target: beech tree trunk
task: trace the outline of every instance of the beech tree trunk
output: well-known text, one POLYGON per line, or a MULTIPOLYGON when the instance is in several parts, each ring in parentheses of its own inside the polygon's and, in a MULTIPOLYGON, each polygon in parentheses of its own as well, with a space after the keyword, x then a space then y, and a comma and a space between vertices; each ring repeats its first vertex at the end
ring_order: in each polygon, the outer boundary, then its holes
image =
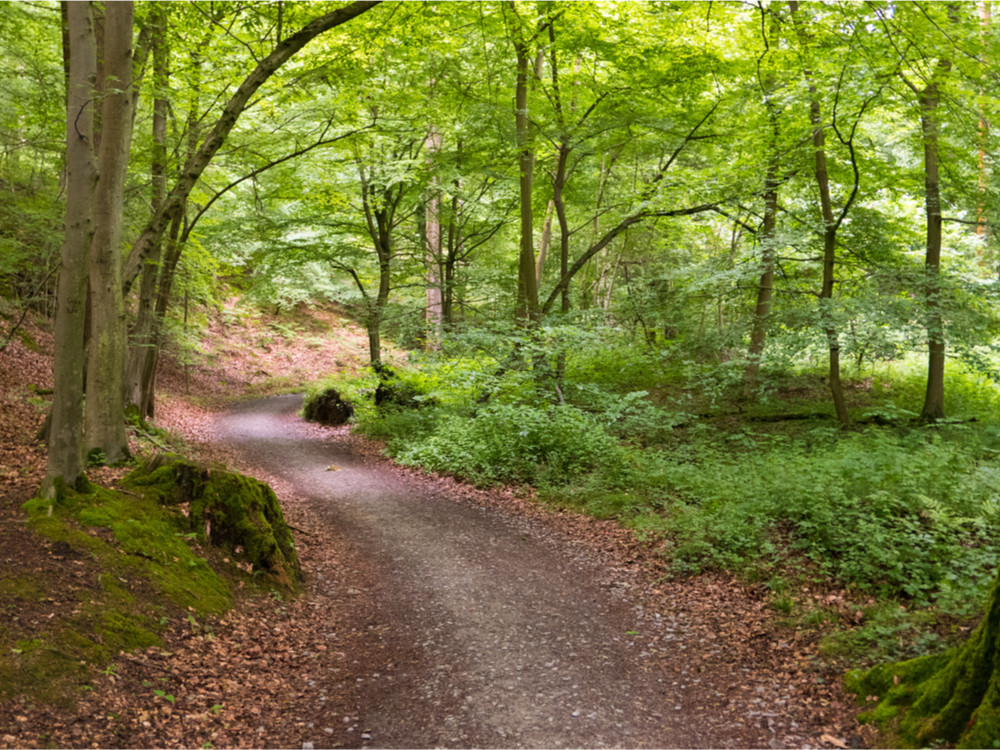
MULTIPOLYGON (((771 154, 765 179, 763 224, 759 236, 761 252, 761 273, 758 285, 757 296, 744 376, 744 390, 748 393, 756 387, 761 360, 765 346, 773 291, 778 192, 779 146, 779 113, 777 104, 772 101, 775 85, 774 76, 769 74, 762 83, 765 104, 772 131, 771 154)), ((764 39, 766 52, 777 46, 779 29, 777 19, 772 11, 769 30, 764 39)))
POLYGON ((940 268, 942 245, 942 226, 938 134, 939 130, 938 109, 940 101, 940 93, 937 81, 931 81, 920 95, 921 119, 924 145, 926 233, 925 278, 925 310, 928 341, 928 371, 926 393, 921 418, 930 422, 945 417, 944 400, 945 344, 944 326, 941 304, 940 268))
MULTIPOLYGON (((804 76, 808 85, 810 97, 810 120, 813 130, 814 170, 819 191, 824 243, 822 284, 820 295, 820 314, 824 332, 828 345, 828 382, 838 421, 845 427, 851 422, 843 393, 840 370, 840 349, 839 338, 831 308, 835 281, 836 240, 840 222, 846 214, 846 209, 838 221, 833 211, 826 154, 826 141, 819 96, 809 65, 804 68, 804 76)), ((797 19, 798 1, 792 0, 789 5, 804 52, 809 47, 806 33, 797 19)), ((856 192, 856 188, 847 204, 848 210, 856 192)))
POLYGON ((772 157, 765 180, 764 207, 764 218, 760 234, 761 260, 761 273, 758 284, 757 296, 748 354, 748 361, 744 373, 744 381, 747 388, 751 389, 756 385, 761 360, 765 346, 769 321, 774 278, 775 240, 778 195, 777 186, 777 159, 772 157))
MULTIPOLYGON (((535 264, 532 199, 534 163, 535 159, 529 131, 528 106, 528 80, 532 69, 528 46, 523 37, 523 30, 519 27, 514 30, 514 46, 516 54, 515 125, 518 154, 520 209, 520 247, 518 267, 516 318, 526 323, 536 323, 541 319, 535 264)), ((514 3, 509 1, 509 6, 513 12, 514 3)))
POLYGON ((98 157, 98 179, 94 196, 94 234, 90 252, 91 332, 87 369, 85 421, 85 447, 88 452, 100 451, 107 463, 117 463, 129 455, 124 419, 124 380, 126 341, 125 309, 121 280, 121 246, 123 226, 124 188, 132 131, 132 56, 133 2, 116 2, 105 5, 104 71, 107 78, 101 112, 101 142, 98 157))
POLYGON ((926 656, 905 662, 877 667, 863 674, 850 673, 847 680, 848 689, 862 696, 875 695, 883 698, 877 708, 859 717, 861 721, 892 722, 887 728, 893 746, 920 747, 947 745, 962 748, 992 748, 1000 734, 1000 575, 994 582, 984 618, 965 643, 941 654, 926 656))
MULTIPOLYGON (((126 406, 135 409, 141 418, 152 416, 152 394, 143 387, 149 380, 147 373, 156 359, 157 337, 156 333, 157 323, 155 309, 157 284, 161 275, 162 245, 161 241, 156 243, 142 269, 134 335, 130 346, 126 374, 126 406)), ((169 83, 169 49, 167 45, 167 14, 165 4, 153 4, 151 13, 154 101, 152 125, 153 146, 151 162, 151 212, 155 213, 165 203, 167 161, 166 138, 167 113, 169 104, 166 94, 169 83)))
POLYGON ((63 2, 67 26, 65 54, 68 70, 66 145, 66 186, 67 202, 64 237, 61 252, 54 334, 57 356, 54 362, 54 388, 44 493, 48 497, 54 495, 56 479, 73 486, 85 469, 82 435, 83 425, 84 352, 87 263, 92 236, 92 196, 97 177, 93 161, 93 93, 96 84, 97 54, 91 2, 63 2))
MULTIPOLYGON (((442 280, 442 263, 441 194, 435 175, 431 181, 425 200, 425 231, 427 278, 425 320, 426 325, 425 348, 432 349, 440 347, 443 319, 442 280)), ((441 134, 433 127, 424 141, 428 159, 432 160, 441 149, 441 134)))

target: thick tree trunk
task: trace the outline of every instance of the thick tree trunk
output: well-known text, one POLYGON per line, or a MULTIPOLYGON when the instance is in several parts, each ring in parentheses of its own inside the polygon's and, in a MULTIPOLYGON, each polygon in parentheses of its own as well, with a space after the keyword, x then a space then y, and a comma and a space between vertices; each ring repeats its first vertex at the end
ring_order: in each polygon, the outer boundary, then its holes
POLYGON ((905 662, 878 667, 862 675, 854 673, 847 678, 848 688, 860 696, 875 695, 883 698, 877 708, 859 717, 862 721, 887 722, 886 731, 892 746, 922 747, 946 745, 962 748, 992 748, 1000 734, 1000 576, 994 583, 984 619, 965 643, 942 654, 923 657, 905 662))
POLYGON ((107 463, 116 463, 128 456, 128 448, 124 417, 124 380, 126 341, 126 321, 121 279, 121 246, 123 226, 124 186, 131 141, 133 4, 129 2, 108 3, 105 10, 104 70, 108 80, 102 104, 102 129, 98 163, 98 178, 94 198, 94 233, 90 254, 90 284, 92 296, 92 329, 88 356, 85 419, 85 445, 87 452, 100 451, 107 463))
POLYGON ((56 479, 73 485, 84 471, 83 427, 84 337, 88 255, 92 236, 92 197, 97 175, 93 164, 93 93, 96 82, 97 53, 90 2, 67 2, 62 4, 66 15, 68 48, 65 52, 68 62, 66 180, 67 206, 58 284, 55 329, 54 391, 48 442, 48 455, 44 493, 51 496, 56 479))

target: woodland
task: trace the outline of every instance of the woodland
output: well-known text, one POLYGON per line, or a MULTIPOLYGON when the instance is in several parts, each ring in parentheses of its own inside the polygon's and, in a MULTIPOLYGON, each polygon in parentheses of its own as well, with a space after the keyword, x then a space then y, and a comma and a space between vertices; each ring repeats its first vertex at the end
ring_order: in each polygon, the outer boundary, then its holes
POLYGON ((25 511, 40 516, 96 490, 87 473, 136 462, 136 439, 159 442, 157 374, 167 360, 188 372, 207 364, 206 330, 269 314, 274 338, 306 338, 302 310, 335 309, 366 332, 358 367, 330 360, 323 378, 270 374, 267 389, 336 401, 355 432, 379 441, 396 462, 478 485, 528 488, 537 502, 616 522, 658 554, 673 578, 724 570, 762 591, 777 619, 820 634, 820 657, 836 665, 886 744, 991 747, 1000 741, 1000 345, 1000 185, 995 175, 1000 105, 1000 31, 989 2, 558 2, 51 2, 34 0, 0 4, 0 347, 31 346, 38 327, 52 332, 52 389, 23 382, 17 394, 45 418, 46 473, 25 511))

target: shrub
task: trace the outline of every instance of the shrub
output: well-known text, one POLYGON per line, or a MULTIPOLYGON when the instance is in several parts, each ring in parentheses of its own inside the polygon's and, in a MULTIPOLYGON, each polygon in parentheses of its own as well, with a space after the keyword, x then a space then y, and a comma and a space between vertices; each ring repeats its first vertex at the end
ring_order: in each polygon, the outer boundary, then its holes
POLYGON ((478 411, 472 419, 457 415, 447 415, 426 440, 408 444, 395 452, 399 462, 411 465, 420 465, 435 471, 444 471, 480 484, 490 484, 507 481, 561 483, 621 459, 621 446, 590 417, 572 406, 533 406, 490 403, 478 411))

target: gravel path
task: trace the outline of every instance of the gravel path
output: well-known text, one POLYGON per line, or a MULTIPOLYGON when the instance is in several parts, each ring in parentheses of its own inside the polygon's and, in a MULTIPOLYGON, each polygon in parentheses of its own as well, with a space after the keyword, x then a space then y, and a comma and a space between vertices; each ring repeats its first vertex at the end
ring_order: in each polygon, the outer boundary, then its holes
MULTIPOLYGON (((695 628, 683 612, 648 613, 599 561, 537 520, 467 501, 433 480, 398 470, 295 416, 300 397, 287 396, 246 403, 218 419, 212 437, 297 497, 309 517, 310 533, 350 540, 354 557, 364 560, 364 589, 352 589, 352 576, 341 571, 313 572, 314 610, 322 614, 325 604, 343 606, 345 587, 367 616, 380 651, 376 672, 357 672, 359 744, 380 747, 706 747, 787 746, 776 737, 772 717, 762 706, 736 706, 730 698, 737 680, 743 681, 749 669, 720 668, 717 674, 686 674, 698 650, 705 651, 704 627, 695 628)), ((748 703, 761 704, 763 687, 745 686, 748 703)), ((710 646, 719 665, 727 664, 724 643, 710 646)))

